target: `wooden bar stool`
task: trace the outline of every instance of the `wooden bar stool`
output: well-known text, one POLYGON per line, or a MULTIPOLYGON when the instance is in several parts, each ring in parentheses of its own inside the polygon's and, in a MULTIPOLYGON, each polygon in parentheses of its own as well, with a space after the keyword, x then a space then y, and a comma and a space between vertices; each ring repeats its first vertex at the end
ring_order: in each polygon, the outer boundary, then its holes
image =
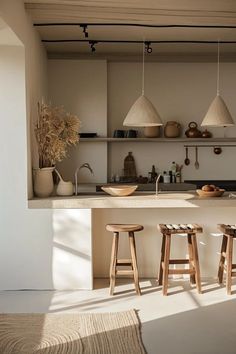
POLYGON ((231 294, 232 276, 236 276, 236 272, 231 270, 236 268, 236 264, 232 264, 233 258, 233 239, 236 238, 236 225, 233 225, 219 224, 218 227, 223 233, 223 236, 221 250, 221 255, 219 263, 218 274, 218 283, 221 284, 223 283, 223 274, 225 269, 226 271, 226 286, 227 294, 229 295, 231 294), (226 263, 225 265, 225 261, 226 259, 226 263))
POLYGON ((136 252, 134 232, 142 231, 144 226, 136 224, 109 224, 105 226, 108 231, 113 232, 113 239, 111 255, 110 272, 110 295, 113 295, 115 285, 116 275, 133 275, 134 279, 135 288, 138 295, 141 295, 139 284, 139 280, 138 273, 136 252), (119 233, 122 232, 127 232, 129 236, 129 243, 130 247, 131 259, 118 259, 118 253, 119 233), (116 268, 122 266, 129 266, 132 268, 129 270, 120 270, 116 268))
POLYGON ((196 233, 202 233, 202 227, 197 224, 159 224, 160 231, 163 235, 162 241, 161 256, 159 274, 159 285, 163 285, 163 295, 167 295, 168 283, 168 274, 190 274, 190 280, 191 284, 196 284, 197 289, 199 294, 201 291, 200 268, 199 264, 198 251, 196 237, 196 233), (188 243, 189 257, 188 259, 170 259, 171 236, 179 234, 186 234, 188 243), (173 264, 189 264, 189 269, 170 269, 169 266, 173 264))

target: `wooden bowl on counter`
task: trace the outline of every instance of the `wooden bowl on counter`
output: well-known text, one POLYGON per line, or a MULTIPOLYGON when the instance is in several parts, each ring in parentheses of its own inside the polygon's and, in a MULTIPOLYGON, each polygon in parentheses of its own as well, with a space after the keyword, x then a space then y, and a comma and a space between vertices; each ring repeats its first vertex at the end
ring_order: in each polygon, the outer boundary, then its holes
POLYGON ((128 196, 132 194, 138 187, 138 185, 108 185, 106 186, 102 186, 101 189, 112 196, 117 196, 121 197, 124 196, 128 196))
POLYGON ((221 197, 225 191, 224 189, 221 189, 213 191, 204 191, 200 189, 197 189, 196 191, 199 196, 202 197, 221 197))

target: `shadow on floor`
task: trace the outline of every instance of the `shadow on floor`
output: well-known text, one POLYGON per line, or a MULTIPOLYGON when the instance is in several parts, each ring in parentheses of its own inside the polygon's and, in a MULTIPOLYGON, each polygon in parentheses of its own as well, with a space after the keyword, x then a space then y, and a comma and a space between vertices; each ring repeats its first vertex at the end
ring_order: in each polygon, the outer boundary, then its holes
POLYGON ((146 344, 146 348, 149 354, 210 354, 236 354, 236 328, 235 324, 236 310, 236 299, 225 301, 225 302, 198 308, 188 311, 143 323, 142 326, 143 339, 146 344))

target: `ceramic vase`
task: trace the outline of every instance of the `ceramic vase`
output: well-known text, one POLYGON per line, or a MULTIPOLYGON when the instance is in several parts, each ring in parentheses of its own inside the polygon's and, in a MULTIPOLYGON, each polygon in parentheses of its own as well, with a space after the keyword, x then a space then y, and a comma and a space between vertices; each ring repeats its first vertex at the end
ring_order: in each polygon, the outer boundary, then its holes
POLYGON ((53 192, 54 186, 53 181, 53 177, 52 172, 54 171, 54 167, 45 167, 47 168, 35 169, 34 172, 34 192, 37 197, 43 198, 51 196, 53 192))

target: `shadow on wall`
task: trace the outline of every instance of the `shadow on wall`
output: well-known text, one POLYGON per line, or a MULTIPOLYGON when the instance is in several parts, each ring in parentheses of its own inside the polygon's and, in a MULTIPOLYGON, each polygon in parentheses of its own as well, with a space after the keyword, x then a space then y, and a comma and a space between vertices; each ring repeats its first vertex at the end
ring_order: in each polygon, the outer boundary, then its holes
MULTIPOLYGON (((30 130, 27 121, 27 108, 32 110, 32 103, 28 94, 33 95, 26 79, 26 56, 25 47, 7 24, 0 17, 0 88, 1 124, 0 139, 2 146, 0 153, 1 169, 0 186, 0 223, 1 227, 0 236, 0 289, 38 289, 52 286, 52 232, 51 211, 33 211, 27 209, 27 166, 31 176, 30 139, 26 132, 30 130)), ((1 312, 17 312, 17 306, 26 312, 33 308, 31 292, 23 291, 18 291, 17 305, 14 309, 14 304, 8 309, 10 292, 3 292, 1 296, 1 312), (25 303, 25 296, 29 298, 25 303)), ((45 313, 50 307, 52 294, 48 293, 40 303, 40 298, 37 299, 45 313)), ((35 341, 40 342, 43 325, 43 320, 39 325, 35 341)), ((1 2, 0 11, 7 6, 7 2, 1 2)), ((17 11, 11 2, 12 10, 17 11)), ((7 352, 0 349, 1 354, 7 352)), ((24 6, 22 2, 22 11, 24 6)))
POLYGON ((64 209, 62 210, 53 210, 53 260, 52 264, 53 284, 55 289, 71 290, 76 289, 92 289, 93 282, 92 273, 92 265, 91 224, 91 209, 64 209))
MULTIPOLYGON (((29 122, 27 122, 27 112, 33 109, 34 101, 31 96, 34 92, 26 75, 26 63, 28 54, 24 45, 9 26, 0 18, 0 104, 2 113, 0 118, 2 127, 0 134, 0 139, 2 146, 0 153, 1 170, 5 172, 0 174, 0 223, 1 227, 0 248, 0 286, 1 290, 30 289, 47 289, 52 288, 52 212, 47 210, 28 210, 27 205, 27 167, 31 170, 29 122)), ((33 82, 35 88, 39 83, 33 82)), ((0 12, 3 6, 0 5, 0 12)))

